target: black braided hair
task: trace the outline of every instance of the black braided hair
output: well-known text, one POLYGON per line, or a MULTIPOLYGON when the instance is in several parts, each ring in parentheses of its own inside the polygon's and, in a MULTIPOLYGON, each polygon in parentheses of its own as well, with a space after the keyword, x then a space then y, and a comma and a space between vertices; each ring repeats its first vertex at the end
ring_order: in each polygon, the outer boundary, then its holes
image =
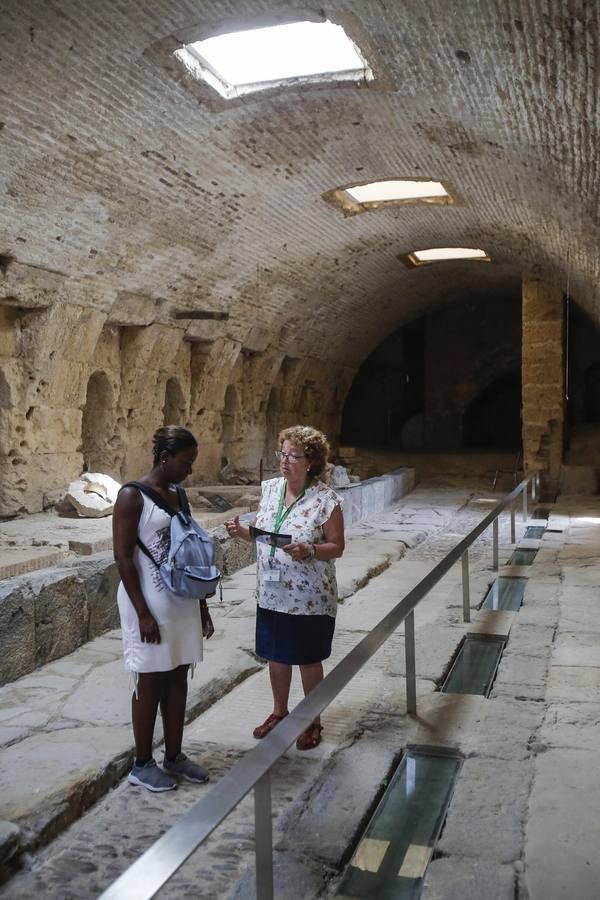
POLYGON ((153 455, 154 465, 159 465, 161 452, 166 452, 171 455, 183 450, 190 448, 197 448, 198 444, 192 432, 185 428, 180 426, 169 425, 157 429, 153 436, 153 455))

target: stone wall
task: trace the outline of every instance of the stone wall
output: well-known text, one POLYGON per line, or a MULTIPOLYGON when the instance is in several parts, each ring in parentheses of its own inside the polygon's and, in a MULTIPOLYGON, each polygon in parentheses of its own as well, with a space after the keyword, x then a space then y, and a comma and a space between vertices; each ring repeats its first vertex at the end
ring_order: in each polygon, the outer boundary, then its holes
POLYGON ((280 427, 300 421, 325 429, 335 447, 339 435, 340 390, 345 391, 354 371, 310 358, 292 359, 270 344, 248 346, 227 338, 191 340, 182 326, 149 321, 149 297, 69 296, 74 287, 62 276, 37 272, 11 261, 0 273, 0 517, 49 508, 70 482, 84 470, 100 470, 122 481, 143 473, 151 462, 151 433, 163 424, 187 424, 200 441, 200 454, 191 483, 218 480, 220 469, 227 463, 249 470, 258 479, 260 459, 273 449, 275 437, 280 427))
MULTIPOLYGON (((472 302, 427 317, 425 322, 425 390, 424 442, 427 447, 444 450, 456 450, 464 446, 463 426, 465 415, 470 407, 485 390, 504 377, 519 373, 521 365, 520 342, 521 333, 520 300, 518 296, 509 295, 500 300, 472 302)), ((514 413, 518 418, 518 406, 514 413)))
POLYGON ((565 306, 561 284, 528 275, 523 280, 522 320, 523 324, 523 452, 525 473, 540 470, 542 474, 542 497, 553 500, 559 491, 564 448, 565 422, 564 370, 565 364, 565 306))
MULTIPOLYGON (((389 444, 410 449, 424 446, 436 450, 457 450, 465 445, 464 426, 465 416, 481 396, 508 377, 520 378, 520 297, 511 293, 500 299, 474 301, 434 313, 395 332, 376 349, 362 366, 348 395, 343 418, 343 438, 345 443, 358 443, 366 445, 389 444)), ((499 402, 496 408, 505 423, 510 419, 511 440, 506 441, 502 425, 490 431, 489 447, 520 446, 520 397, 518 392, 510 392, 511 409, 499 402)))

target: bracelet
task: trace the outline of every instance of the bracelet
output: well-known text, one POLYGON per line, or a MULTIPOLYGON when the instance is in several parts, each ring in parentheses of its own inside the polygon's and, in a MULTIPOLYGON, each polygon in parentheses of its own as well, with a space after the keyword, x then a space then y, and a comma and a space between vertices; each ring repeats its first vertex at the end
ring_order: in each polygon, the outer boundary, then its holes
POLYGON ((316 559, 316 549, 315 544, 311 542, 307 542, 308 551, 306 559, 316 559))

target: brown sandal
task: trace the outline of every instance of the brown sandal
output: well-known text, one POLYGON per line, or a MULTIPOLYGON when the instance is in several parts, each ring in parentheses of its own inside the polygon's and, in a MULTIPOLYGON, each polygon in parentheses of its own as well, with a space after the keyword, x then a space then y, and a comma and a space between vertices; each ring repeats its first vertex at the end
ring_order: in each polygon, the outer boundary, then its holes
POLYGON ((323 730, 321 724, 313 722, 298 738, 296 742, 296 749, 303 751, 313 749, 319 745, 321 741, 321 734, 323 730))
POLYGON ((280 717, 272 712, 263 723, 255 728, 253 732, 254 738, 259 739, 263 738, 271 731, 275 728, 278 723, 288 715, 287 713, 280 717))

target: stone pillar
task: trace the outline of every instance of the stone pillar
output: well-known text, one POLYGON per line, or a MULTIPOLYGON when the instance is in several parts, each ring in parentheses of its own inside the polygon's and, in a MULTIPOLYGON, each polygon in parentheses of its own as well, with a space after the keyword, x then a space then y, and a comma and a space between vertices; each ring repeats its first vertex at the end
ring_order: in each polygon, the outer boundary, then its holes
POLYGON ((526 275, 523 279, 522 292, 522 424, 524 468, 526 474, 537 469, 541 472, 541 499, 553 500, 559 491, 563 458, 565 423, 565 310, 561 284, 526 275))

